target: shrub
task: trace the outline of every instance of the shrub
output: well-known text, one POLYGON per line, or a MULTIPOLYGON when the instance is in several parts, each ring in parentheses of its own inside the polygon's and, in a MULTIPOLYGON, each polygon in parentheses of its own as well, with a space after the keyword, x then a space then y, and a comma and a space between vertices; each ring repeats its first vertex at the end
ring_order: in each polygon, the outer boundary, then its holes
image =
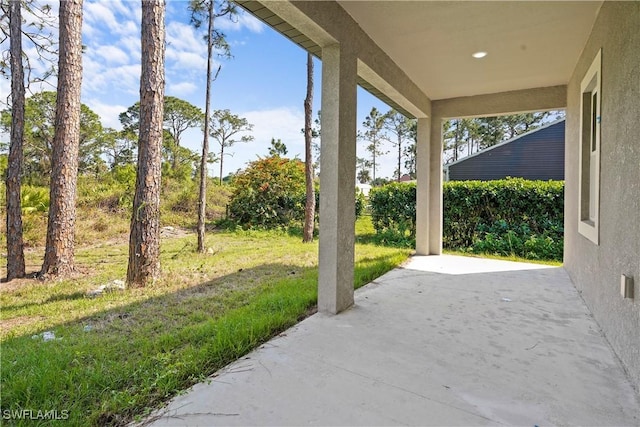
MULTIPOLYGON (((366 198, 362 192, 356 189, 355 204, 355 209, 356 219, 361 217, 365 210, 367 206, 367 202, 366 198)), ((315 206, 319 206, 318 202, 315 206)))
POLYGON ((396 233, 401 241, 407 237, 413 239, 415 235, 416 199, 416 183, 399 183, 395 182, 379 187, 371 189, 369 196, 373 226, 378 234, 385 233, 389 237, 396 233))
POLYGON ((246 169, 235 176, 233 182, 235 189, 230 201, 229 210, 231 218, 244 226, 272 228, 282 226, 288 226, 295 221, 302 221, 304 217, 304 209, 306 197, 305 184, 304 163, 296 159, 290 159, 274 156, 257 160, 251 163, 246 169))
MULTIPOLYGON (((443 196, 444 221, 443 228, 443 246, 448 249, 467 250, 478 253, 493 253, 501 255, 515 255, 531 259, 562 259, 563 247, 563 225, 564 183, 560 181, 531 181, 518 178, 483 182, 479 181, 457 181, 444 183, 443 196)), ((370 197, 372 220, 376 233, 383 243, 406 246, 413 242, 415 235, 415 183, 394 183, 371 190, 370 197)))
POLYGON ((0 154, 0 176, 4 182, 5 178, 6 180, 6 175, 8 167, 8 154, 0 154))
MULTIPOLYGON (((163 177, 163 185, 160 208, 161 210, 161 221, 163 225, 168 225, 188 227, 192 227, 197 223, 198 213, 199 183, 192 180, 186 181, 175 180, 163 177)), ((208 178, 206 193, 207 191, 206 200, 205 217, 207 221, 213 221, 223 219, 232 189, 226 185, 220 186, 217 179, 208 178)))
POLYGON ((116 167, 113 171, 103 174, 98 178, 85 175, 78 178, 78 207, 90 209, 97 209, 109 213, 114 213, 123 212, 131 209, 135 190, 135 167, 131 165, 116 167))
POLYGON ((505 255, 515 255, 536 259, 562 259, 563 231, 564 184, 560 181, 532 181, 519 178, 509 178, 504 180, 488 181, 456 181, 444 183, 444 204, 443 247, 451 249, 464 249, 468 248, 477 253, 487 252, 505 255))
POLYGON ((37 187, 25 185, 21 187, 21 209, 23 214, 26 214, 38 212, 48 212, 49 204, 49 189, 45 187, 37 187))
MULTIPOLYGON (((287 227, 300 225, 304 219, 304 212, 306 200, 306 192, 304 168, 304 163, 297 159, 289 159, 276 156, 272 156, 253 162, 243 171, 234 176, 233 183, 235 189, 229 205, 230 220, 247 228, 257 227, 268 228, 287 227)), ((355 190, 355 208, 356 218, 360 217, 366 208, 366 199, 361 192, 355 190)), ((320 203, 320 190, 316 184, 315 192, 316 202, 316 214, 318 214, 320 203)))

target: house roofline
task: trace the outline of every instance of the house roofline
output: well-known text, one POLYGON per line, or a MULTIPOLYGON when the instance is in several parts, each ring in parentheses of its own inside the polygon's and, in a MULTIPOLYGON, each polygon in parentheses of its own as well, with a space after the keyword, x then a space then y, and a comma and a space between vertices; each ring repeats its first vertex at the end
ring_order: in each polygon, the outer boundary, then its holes
POLYGON ((557 124, 566 120, 566 118, 562 118, 546 124, 538 128, 532 130, 523 134, 517 136, 508 140, 487 148, 448 164, 444 165, 444 168, 447 169, 451 166, 462 162, 490 151, 494 149, 511 143, 524 137, 542 130, 557 124))

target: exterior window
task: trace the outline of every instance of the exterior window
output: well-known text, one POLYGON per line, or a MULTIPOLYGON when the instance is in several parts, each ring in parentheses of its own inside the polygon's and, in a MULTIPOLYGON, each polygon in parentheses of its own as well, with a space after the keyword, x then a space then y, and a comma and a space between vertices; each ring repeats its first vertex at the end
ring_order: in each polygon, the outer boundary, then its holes
POLYGON ((579 219, 578 228, 580 233, 594 243, 599 245, 599 207, 600 181, 601 107, 601 50, 600 50, 582 81, 581 88, 580 158, 579 171, 580 182, 579 199, 579 219))

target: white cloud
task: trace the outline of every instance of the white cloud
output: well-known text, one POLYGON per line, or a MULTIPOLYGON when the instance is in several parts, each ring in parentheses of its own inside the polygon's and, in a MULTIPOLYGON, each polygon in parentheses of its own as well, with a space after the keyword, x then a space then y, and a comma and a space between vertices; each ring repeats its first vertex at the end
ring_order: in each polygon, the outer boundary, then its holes
POLYGON ((96 96, 101 93, 108 93, 116 91, 122 92, 128 94, 136 94, 139 92, 140 74, 141 68, 140 63, 115 66, 108 66, 101 61, 97 60, 91 56, 87 56, 84 61, 83 80, 83 89, 91 96, 96 96))
POLYGON ((128 21, 121 23, 120 31, 123 36, 131 36, 140 37, 140 25, 136 22, 132 20, 128 20, 128 21))
POLYGON ((206 45, 202 37, 196 34, 195 29, 191 26, 184 23, 174 21, 167 24, 166 36, 168 48, 170 47, 177 50, 181 50, 206 52, 206 45))
POLYGON ((207 63, 206 58, 206 54, 197 53, 195 52, 179 51, 168 47, 165 54, 168 69, 176 69, 183 73, 187 70, 193 69, 206 70, 207 63))
POLYGON ((99 28, 107 29, 109 34, 117 34, 121 36, 139 34, 140 10, 140 6, 138 2, 127 1, 125 6, 120 0, 112 0, 108 2, 87 2, 84 6, 84 25, 89 27, 85 34, 93 36, 97 34, 99 28))
POLYGON ((166 36, 167 42, 166 53, 167 69, 172 70, 179 70, 181 74, 191 69, 201 70, 206 69, 206 44, 203 40, 190 25, 178 22, 170 22, 167 27, 167 32, 166 36))
POLYGON ((125 64, 129 63, 130 59, 127 53, 115 46, 111 45, 104 45, 100 46, 95 46, 95 54, 103 58, 107 63, 112 64, 125 64))
POLYGON ((91 23, 85 20, 83 21, 82 30, 82 37, 84 40, 89 39, 95 37, 99 34, 99 30, 91 23))
POLYGON ((117 11, 118 13, 136 21, 136 22, 140 22, 141 18, 141 7, 140 2, 136 1, 126 0, 125 1, 119 0, 110 0, 109 3, 111 9, 117 11))
POLYGON ((117 32, 120 26, 111 10, 107 8, 104 2, 89 2, 84 4, 84 21, 90 24, 95 24, 96 27, 102 24, 106 25, 111 31, 117 32))
MULTIPOLYGON (((253 130, 246 134, 254 136, 254 141, 246 143, 238 143, 225 151, 231 155, 225 156, 224 165, 224 174, 235 172, 239 169, 244 169, 248 163, 257 160, 258 156, 263 157, 268 156, 271 138, 280 139, 287 146, 288 152, 287 157, 292 158, 296 157, 303 158, 304 150, 304 140, 301 130, 304 126, 304 115, 302 110, 282 106, 267 110, 258 110, 236 113, 240 117, 246 118, 249 123, 254 125, 253 130)), ((190 129, 184 136, 184 146, 197 152, 201 149, 202 137, 200 129, 190 129)), ((215 141, 210 140, 210 150, 215 153, 219 151, 219 146, 215 141)), ((213 167, 217 172, 218 164, 213 167)))
POLYGON ((178 83, 168 83, 166 91, 167 96, 175 96, 179 98, 183 98, 187 95, 191 94, 197 89, 197 85, 192 82, 185 81, 178 83))
POLYGON ((84 103, 92 110, 100 116, 103 127, 110 127, 116 129, 120 129, 121 127, 120 122, 118 117, 120 113, 126 111, 128 107, 117 105, 108 105, 95 98, 91 98, 84 101, 84 103))
POLYGON ((254 136, 255 140, 247 144, 240 144, 231 150, 235 152, 234 159, 224 159, 229 165, 228 171, 234 171, 239 168, 244 168, 245 163, 256 160, 258 156, 267 156, 271 138, 280 139, 287 146, 288 152, 287 156, 292 158, 297 156, 302 158, 304 153, 304 140, 301 130, 304 126, 304 111, 286 107, 280 107, 275 109, 243 112, 238 115, 245 118, 254 125, 253 130, 250 134, 254 136))
POLYGON ((140 36, 131 36, 127 37, 120 38, 120 45, 126 49, 132 57, 137 58, 141 58, 141 45, 140 36))
POLYGON ((111 84, 117 87, 124 92, 138 94, 139 92, 141 64, 136 64, 126 65, 114 68, 111 72, 110 75, 111 84))

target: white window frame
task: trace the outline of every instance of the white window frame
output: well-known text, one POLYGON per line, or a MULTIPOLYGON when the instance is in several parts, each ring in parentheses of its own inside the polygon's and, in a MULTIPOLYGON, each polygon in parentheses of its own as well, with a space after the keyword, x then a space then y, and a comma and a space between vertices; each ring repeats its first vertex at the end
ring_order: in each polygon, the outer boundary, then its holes
POLYGON ((579 176, 578 230, 578 232, 597 245, 599 244, 600 170, 601 132, 601 102, 602 98, 601 85, 601 48, 596 55, 589 69, 585 75, 581 83, 580 117, 579 176))

